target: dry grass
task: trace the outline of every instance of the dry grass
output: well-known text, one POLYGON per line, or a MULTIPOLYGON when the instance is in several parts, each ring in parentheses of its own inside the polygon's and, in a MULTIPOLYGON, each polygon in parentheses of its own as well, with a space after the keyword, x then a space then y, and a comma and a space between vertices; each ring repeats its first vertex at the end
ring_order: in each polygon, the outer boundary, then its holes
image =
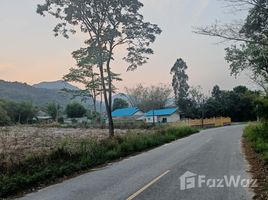
MULTIPOLYGON (((14 126, 10 127, 0 127, 0 163, 6 166, 12 165, 21 161, 25 159, 29 156, 41 154, 46 154, 50 152, 58 147, 66 141, 71 141, 73 142, 82 140, 80 139, 96 138, 97 140, 101 140, 108 137, 109 135, 107 130, 100 129, 64 128, 44 128, 25 126, 14 126)), ((115 135, 122 135, 134 133, 145 133, 147 130, 115 130, 115 135)))

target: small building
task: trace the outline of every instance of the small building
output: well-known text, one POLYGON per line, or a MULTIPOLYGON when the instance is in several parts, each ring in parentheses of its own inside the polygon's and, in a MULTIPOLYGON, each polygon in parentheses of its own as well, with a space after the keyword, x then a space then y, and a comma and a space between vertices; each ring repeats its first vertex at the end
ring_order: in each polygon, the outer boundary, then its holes
POLYGON ((135 107, 132 107, 128 108, 118 109, 112 112, 112 116, 114 120, 136 120, 140 118, 140 117, 144 115, 144 113, 137 108, 135 107))
POLYGON ((53 121, 52 117, 48 114, 45 112, 40 110, 40 111, 37 112, 35 119, 36 120, 39 122, 43 122, 48 123, 52 121, 53 121))
POLYGON ((180 115, 177 108, 166 108, 164 109, 160 109, 152 110, 146 113, 145 116, 145 121, 148 123, 168 123, 180 121, 180 115))

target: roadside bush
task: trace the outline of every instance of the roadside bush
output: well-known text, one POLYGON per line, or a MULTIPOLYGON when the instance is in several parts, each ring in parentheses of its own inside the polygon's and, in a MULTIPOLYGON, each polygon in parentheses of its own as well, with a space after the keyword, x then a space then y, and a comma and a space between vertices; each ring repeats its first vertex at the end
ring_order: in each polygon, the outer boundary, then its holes
POLYGON ((267 122, 268 120, 268 98, 263 98, 259 100, 258 103, 259 109, 258 107, 258 112, 260 116, 263 120, 267 122))
POLYGON ((86 170, 99 164, 104 164, 112 160, 161 145, 168 142, 196 133, 199 130, 188 127, 160 127, 153 131, 144 134, 130 133, 123 136, 105 139, 98 141, 95 139, 81 139, 80 141, 76 142, 69 140, 64 141, 56 150, 47 155, 41 155, 31 156, 24 161, 14 166, 6 172, 0 172, 0 197, 6 197, 20 191, 35 187, 41 184, 45 184, 53 182, 58 178, 70 175, 80 171, 86 170))
POLYGON ((268 164, 268 127, 267 123, 257 123, 255 124, 251 124, 245 128, 244 132, 244 136, 250 143, 255 152, 259 153, 265 162, 266 163, 268 164))

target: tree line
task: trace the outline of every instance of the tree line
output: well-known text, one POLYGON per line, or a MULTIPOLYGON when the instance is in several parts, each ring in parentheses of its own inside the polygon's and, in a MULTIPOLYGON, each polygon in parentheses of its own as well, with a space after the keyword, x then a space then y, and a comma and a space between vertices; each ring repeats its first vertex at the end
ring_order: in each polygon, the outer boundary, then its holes
POLYGON ((44 107, 36 107, 33 103, 29 102, 16 102, 8 100, 0 99, 0 126, 4 126, 18 124, 29 124, 38 122, 38 115, 39 111, 43 111, 46 115, 50 116, 52 121, 59 122, 63 122, 63 116, 65 115, 69 118, 75 118, 86 117, 93 121, 95 120, 100 121, 100 114, 94 111, 95 110, 90 110, 86 109, 83 105, 77 102, 72 102, 68 104, 64 109, 60 104, 53 102, 49 103, 44 107))

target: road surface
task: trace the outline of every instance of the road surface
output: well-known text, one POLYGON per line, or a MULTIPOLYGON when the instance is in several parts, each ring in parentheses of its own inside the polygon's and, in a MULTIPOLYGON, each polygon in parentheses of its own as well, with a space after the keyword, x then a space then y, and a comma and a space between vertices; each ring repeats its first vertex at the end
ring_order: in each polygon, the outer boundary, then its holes
POLYGON ((26 195, 20 200, 133 200, 218 200, 242 200, 251 199, 251 194, 248 188, 240 185, 227 185, 230 176, 233 175, 236 180, 248 179, 251 177, 247 173, 247 163, 244 158, 241 148, 241 138, 244 125, 233 126, 204 130, 197 134, 171 143, 141 154, 123 160, 109 165, 105 167, 55 185, 48 187, 37 192, 26 195), (193 177, 185 182, 183 178, 179 178, 187 172, 191 172, 193 177), (224 185, 220 182, 225 175, 226 181, 224 185), (190 189, 185 188, 190 186, 194 187, 190 189), (212 181, 217 182, 215 186, 212 181))

